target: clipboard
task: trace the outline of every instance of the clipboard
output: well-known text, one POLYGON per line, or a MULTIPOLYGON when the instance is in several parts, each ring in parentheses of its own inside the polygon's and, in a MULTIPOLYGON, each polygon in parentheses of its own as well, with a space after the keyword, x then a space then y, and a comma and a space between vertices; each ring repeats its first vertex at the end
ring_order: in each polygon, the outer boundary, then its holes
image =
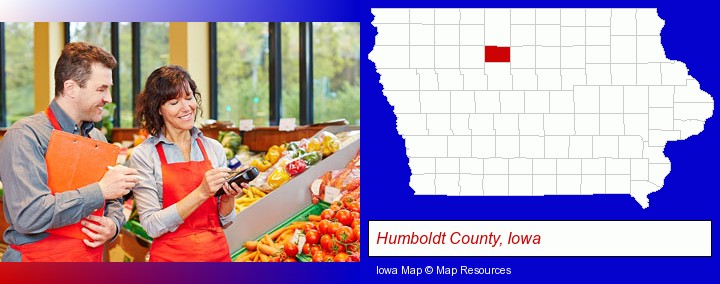
MULTIPOLYGON (((48 177, 48 185, 53 195, 59 193, 80 188, 96 182, 100 181, 107 171, 108 166, 115 166, 120 149, 115 145, 85 137, 53 129, 45 157, 48 177)), ((68 226, 47 230, 48 233, 79 239, 88 239, 88 236, 81 231, 82 226, 79 222, 68 226)), ((104 206, 91 214, 101 217, 104 213, 104 206)))

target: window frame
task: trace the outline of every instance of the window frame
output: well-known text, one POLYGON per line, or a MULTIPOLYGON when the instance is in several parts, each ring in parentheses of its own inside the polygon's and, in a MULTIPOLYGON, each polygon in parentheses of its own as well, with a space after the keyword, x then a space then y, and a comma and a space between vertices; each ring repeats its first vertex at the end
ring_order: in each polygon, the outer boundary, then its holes
MULTIPOLYGON (((118 64, 115 71, 111 73, 114 84, 111 90, 111 97, 116 106, 113 117, 113 127, 120 127, 120 115, 121 111, 120 98, 120 65, 118 64)), ((120 62, 119 41, 119 22, 110 22, 110 45, 111 43, 110 51, 118 63, 120 62)), ((64 22, 64 44, 66 45, 71 42, 70 27, 71 22, 64 22)), ((133 102, 135 95, 133 92, 133 102)), ((133 36, 133 42, 136 40, 133 36)))
MULTIPOLYGON (((131 65, 132 87, 132 96, 131 101, 132 109, 136 109, 136 97, 141 90, 142 79, 140 75, 141 67, 141 38, 140 34, 141 30, 141 22, 131 22, 131 37, 132 41, 131 45, 132 53, 131 65)), ((120 127, 120 116, 121 112, 120 95, 120 64, 113 73, 113 80, 114 84, 112 90, 111 96, 116 106, 113 119, 113 127, 120 127)), ((111 53, 119 63, 120 62, 119 39, 119 22, 110 22, 111 26, 110 36, 111 38, 111 53)), ((70 22, 64 22, 64 28, 65 32, 64 43, 67 44, 70 42, 70 22)), ((139 127, 139 123, 133 114, 132 121, 133 127, 139 127)))
MULTIPOLYGON (((313 22, 299 22, 299 109, 299 125, 307 125, 315 123, 314 118, 313 61, 313 22)), ((282 66, 281 49, 282 43, 281 22, 268 22, 269 45, 268 64, 269 86, 268 125, 277 126, 281 118, 282 96, 282 66)), ((218 120, 218 85, 217 22, 209 22, 209 88, 209 96, 210 118, 218 120)), ((136 97, 140 90, 142 84, 141 71, 141 22, 131 22, 132 54, 131 64, 132 88, 132 109, 136 107, 136 97)), ((7 122, 6 98, 5 55, 5 23, 0 21, 0 128, 4 127, 7 122)), ((116 105, 113 120, 114 127, 120 127, 120 65, 113 75, 114 86, 112 90, 112 98, 116 105)), ((110 22, 111 53, 120 62, 119 41, 119 22, 110 22)), ((64 36, 65 44, 70 43, 70 22, 64 22, 64 36)), ((137 128, 139 124, 133 115, 132 125, 137 128)))
MULTIPOLYGON (((300 118, 299 125, 313 124, 313 75, 312 32, 313 34, 312 22, 299 22, 299 42, 300 44, 299 53, 300 86, 299 113, 300 118)), ((281 117, 282 95, 282 66, 281 49, 282 43, 281 22, 268 22, 269 46, 269 68, 268 72, 269 76, 269 103, 268 107, 269 113, 268 122, 270 126, 277 126, 281 117)), ((210 46, 210 118, 217 120, 218 116, 217 103, 218 97, 217 30, 217 22, 210 22, 209 32, 210 46)))
POLYGON ((7 123, 6 118, 7 113, 6 108, 6 82, 5 61, 5 23, 0 21, 0 128, 5 128, 7 123))

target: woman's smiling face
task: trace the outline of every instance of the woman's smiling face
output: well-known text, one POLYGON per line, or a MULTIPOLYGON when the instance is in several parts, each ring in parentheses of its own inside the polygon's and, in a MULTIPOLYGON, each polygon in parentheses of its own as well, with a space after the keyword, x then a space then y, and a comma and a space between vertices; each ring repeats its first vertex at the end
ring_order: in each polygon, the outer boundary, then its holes
POLYGON ((197 102, 194 95, 192 93, 189 85, 185 84, 185 91, 181 93, 175 98, 168 101, 163 104, 160 109, 160 114, 163 118, 165 127, 169 130, 171 129, 182 130, 190 130, 194 125, 197 106, 197 102))

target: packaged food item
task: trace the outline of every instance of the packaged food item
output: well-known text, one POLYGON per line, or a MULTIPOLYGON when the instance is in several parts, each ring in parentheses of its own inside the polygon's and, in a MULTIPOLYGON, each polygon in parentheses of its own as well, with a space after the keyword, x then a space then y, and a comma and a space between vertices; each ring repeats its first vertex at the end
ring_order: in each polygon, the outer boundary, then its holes
POLYGON ((295 176, 303 172, 307 169, 307 164, 304 159, 297 158, 297 159, 291 161, 285 166, 286 172, 292 176, 295 176))
POLYGON ((344 169, 326 172, 321 178, 315 180, 311 185, 310 190, 313 197, 313 203, 319 202, 319 200, 323 200, 327 202, 331 202, 339 200, 344 196, 353 192, 359 191, 360 185, 360 157, 359 153, 348 163, 344 169))
POLYGON ((270 148, 269 148, 264 158, 265 160, 270 162, 271 165, 276 163, 282 156, 282 154, 284 151, 282 148, 276 145, 274 145, 270 148))
POLYGON ((308 139, 307 144, 307 151, 310 152, 320 151, 322 143, 321 142, 318 138, 313 138, 315 137, 308 139))
POLYGON ((268 161, 263 159, 257 158, 252 160, 250 165, 253 167, 256 167, 259 171, 264 172, 273 165, 268 161))
POLYGON ((283 184, 287 182, 291 177, 285 169, 285 167, 277 167, 267 178, 267 185, 273 190, 279 187, 283 184))
POLYGON ((317 152, 311 152, 303 155, 299 157, 304 160, 308 166, 314 165, 322 160, 322 156, 321 153, 316 151, 317 152))

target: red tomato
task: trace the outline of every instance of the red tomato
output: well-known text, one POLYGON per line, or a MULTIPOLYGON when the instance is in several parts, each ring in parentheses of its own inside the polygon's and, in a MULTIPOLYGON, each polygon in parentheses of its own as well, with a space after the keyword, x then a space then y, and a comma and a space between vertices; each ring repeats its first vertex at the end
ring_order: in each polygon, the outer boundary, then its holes
POLYGON ((331 206, 327 209, 329 209, 336 212, 337 211, 341 209, 342 209, 342 208, 336 205, 329 205, 331 206))
POLYGON ((321 235, 324 234, 326 234, 330 225, 330 221, 326 220, 321 220, 317 225, 318 230, 321 235))
POLYGON ((291 242, 286 242, 284 245, 283 251, 284 251, 286 255, 290 258, 294 258, 297 254, 298 253, 298 249, 297 245, 291 242))
POLYGON ((342 224, 346 226, 348 226, 352 224, 353 218, 349 211, 345 209, 340 209, 342 210, 337 211, 335 215, 335 219, 342 224))
POLYGON ((330 219, 334 216, 335 213, 336 212, 331 209, 326 209, 322 211, 320 217, 321 215, 321 219, 325 220, 329 220, 330 219))
POLYGON ((331 252, 333 255, 338 253, 341 252, 345 252, 347 248, 346 249, 346 245, 342 244, 336 240, 333 240, 332 246, 331 248, 331 252))
POLYGON ((352 262, 359 262, 360 260, 360 254, 357 252, 350 254, 349 259, 352 262))
POLYGON ((306 243, 312 244, 316 244, 319 242, 320 234, 317 230, 310 230, 305 233, 306 243))
POLYGON ((347 196, 342 198, 342 203, 343 207, 347 208, 349 204, 355 201, 355 198, 347 196))
POLYGON ((352 228, 359 227, 360 223, 360 219, 353 219, 353 220, 350 227, 352 228))
POLYGON ((334 235, 336 240, 337 240, 344 244, 350 243, 354 241, 355 241, 355 236, 352 229, 349 227, 345 226, 341 226, 335 233, 334 235))
POLYGON ((326 254, 322 251, 317 251, 319 252, 314 253, 312 257, 312 262, 323 262, 325 258, 326 254))
POLYGON ((337 211, 341 209, 342 209, 342 203, 338 202, 334 202, 330 205, 329 209, 334 210, 332 211, 337 211))
POLYGON ((312 222, 308 222, 304 224, 303 225, 303 230, 306 232, 310 230, 316 229, 315 228, 315 224, 312 222))
POLYGON ((284 261, 286 262, 296 262, 298 261, 294 258, 289 258, 284 261))
POLYGON ((333 262, 333 256, 331 255, 325 255, 324 263, 325 262, 333 262))
POLYGON ((335 234, 335 233, 342 225, 340 223, 336 222, 331 222, 327 230, 327 234, 335 234))
POLYGON ((359 221, 360 217, 360 214, 361 213, 352 211, 351 214, 352 215, 354 219, 358 219, 359 221))
POLYGON ((347 252, 358 252, 359 250, 359 244, 358 242, 354 242, 354 243, 347 245, 346 248, 347 252))
POLYGON ((317 252, 322 251, 322 247, 319 245, 311 245, 309 251, 310 252, 309 255, 313 255, 317 252))
POLYGON ((308 255, 310 255, 310 245, 309 243, 305 243, 302 249, 302 253, 308 255))
POLYGON ((359 224, 357 227, 353 227, 353 231, 354 239, 359 241, 360 239, 360 229, 359 224))
POLYGON ((332 235, 328 234, 322 235, 320 242, 322 249, 329 252, 330 251, 332 251, 332 247, 333 241, 332 235))
POLYGON ((359 213, 360 211, 360 207, 359 202, 351 202, 353 203, 349 203, 347 207, 350 211, 357 212, 359 213))
POLYGON ((347 262, 349 258, 349 255, 343 252, 338 252, 340 253, 336 254, 334 258, 333 257, 334 262, 347 262))

